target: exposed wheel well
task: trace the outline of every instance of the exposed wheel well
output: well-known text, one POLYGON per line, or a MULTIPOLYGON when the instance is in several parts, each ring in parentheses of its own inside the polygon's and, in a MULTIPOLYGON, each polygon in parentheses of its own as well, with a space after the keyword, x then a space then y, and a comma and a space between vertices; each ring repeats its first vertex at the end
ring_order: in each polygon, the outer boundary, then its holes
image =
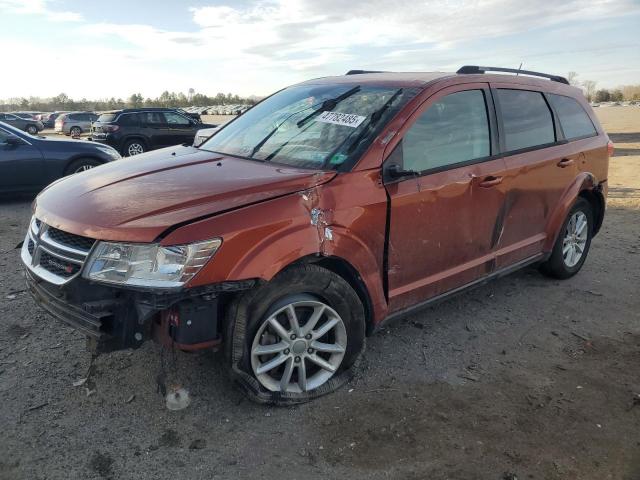
POLYGON ((605 203, 604 198, 601 192, 597 190, 584 190, 580 192, 579 197, 581 197, 588 201, 592 208, 593 212, 594 226, 593 235, 595 236, 600 229, 603 222, 604 213, 605 209, 605 203))
POLYGON ((373 310, 370 296, 367 288, 358 271, 348 262, 342 258, 330 256, 321 256, 311 255, 298 260, 295 264, 304 263, 313 263, 333 272, 342 277, 354 289, 363 305, 365 313, 365 319, 367 330, 367 336, 373 330, 372 313, 373 310))

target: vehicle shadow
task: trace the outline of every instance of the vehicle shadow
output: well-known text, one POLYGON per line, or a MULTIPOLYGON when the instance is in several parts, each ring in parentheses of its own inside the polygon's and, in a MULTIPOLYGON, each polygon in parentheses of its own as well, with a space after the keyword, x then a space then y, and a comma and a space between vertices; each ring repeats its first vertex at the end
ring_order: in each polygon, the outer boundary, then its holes
POLYGON ((640 142, 640 132, 630 132, 626 133, 611 133, 608 135, 610 140, 615 143, 627 143, 640 142))
POLYGON ((619 199, 640 198, 640 189, 636 188, 628 187, 610 187, 608 191, 608 195, 607 195, 609 199, 619 199))

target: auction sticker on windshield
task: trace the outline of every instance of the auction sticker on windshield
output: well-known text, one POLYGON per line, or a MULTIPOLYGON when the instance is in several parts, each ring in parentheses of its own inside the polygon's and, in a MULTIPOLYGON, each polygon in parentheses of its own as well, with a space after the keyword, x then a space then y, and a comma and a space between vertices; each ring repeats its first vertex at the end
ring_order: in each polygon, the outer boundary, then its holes
POLYGON ((353 114, 341 113, 327 111, 324 112, 316 118, 316 121, 351 127, 352 128, 357 128, 367 117, 353 114))

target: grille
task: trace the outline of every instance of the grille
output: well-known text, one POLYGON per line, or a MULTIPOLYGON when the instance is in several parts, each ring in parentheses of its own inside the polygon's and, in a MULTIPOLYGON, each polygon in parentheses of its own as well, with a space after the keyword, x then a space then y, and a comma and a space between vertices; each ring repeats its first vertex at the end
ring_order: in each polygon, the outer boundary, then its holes
POLYGON ((69 262, 54 256, 44 251, 40 252, 39 265, 51 273, 66 279, 70 278, 77 274, 80 270, 81 266, 77 264, 69 262))
POLYGON ((54 241, 63 245, 80 250, 89 251, 96 240, 90 238, 68 233, 50 226, 47 231, 49 237, 54 241))
POLYGON ((22 251, 22 260, 32 273, 49 282, 56 285, 62 285, 79 275, 95 240, 90 238, 65 232, 47 225, 34 218, 27 234, 22 251))

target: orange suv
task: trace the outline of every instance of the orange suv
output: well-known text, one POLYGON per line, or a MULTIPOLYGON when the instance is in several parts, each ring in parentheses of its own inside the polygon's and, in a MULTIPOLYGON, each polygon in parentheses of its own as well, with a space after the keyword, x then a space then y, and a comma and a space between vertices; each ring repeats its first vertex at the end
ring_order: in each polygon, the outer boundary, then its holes
POLYGON ((127 162, 115 162, 60 180, 43 191, 34 202, 34 214, 21 252, 31 293, 44 309, 87 335, 94 352, 137 347, 149 338, 184 351, 211 348, 223 343, 229 370, 251 399, 280 404, 300 403, 332 391, 348 380, 370 334, 385 321, 401 316, 458 292, 536 262, 550 276, 565 279, 579 272, 603 220, 611 145, 580 90, 561 77, 526 71, 468 66, 455 73, 397 73, 352 71, 343 76, 314 79, 279 91, 224 126, 198 147, 178 146, 147 153, 127 162))

